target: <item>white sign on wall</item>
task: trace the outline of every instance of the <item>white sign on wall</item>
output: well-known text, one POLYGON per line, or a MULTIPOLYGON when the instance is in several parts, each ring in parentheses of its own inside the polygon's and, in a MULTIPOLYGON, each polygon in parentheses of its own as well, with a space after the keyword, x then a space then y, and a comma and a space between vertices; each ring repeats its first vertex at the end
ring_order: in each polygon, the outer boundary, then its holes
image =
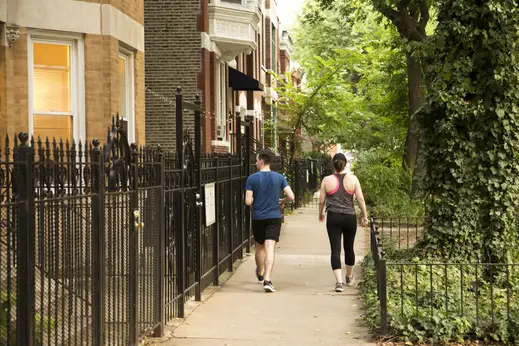
POLYGON ((205 184, 205 204, 206 223, 206 227, 207 227, 215 223, 216 219, 215 210, 215 183, 205 184))

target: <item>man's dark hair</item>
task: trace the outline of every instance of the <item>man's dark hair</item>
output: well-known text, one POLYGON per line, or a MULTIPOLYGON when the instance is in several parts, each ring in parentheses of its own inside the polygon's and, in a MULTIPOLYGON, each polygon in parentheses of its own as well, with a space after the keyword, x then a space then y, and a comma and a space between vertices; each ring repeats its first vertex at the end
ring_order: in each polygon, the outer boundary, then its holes
POLYGON ((267 149, 262 149, 258 154, 258 158, 268 165, 271 164, 272 159, 276 156, 275 155, 271 150, 267 149))

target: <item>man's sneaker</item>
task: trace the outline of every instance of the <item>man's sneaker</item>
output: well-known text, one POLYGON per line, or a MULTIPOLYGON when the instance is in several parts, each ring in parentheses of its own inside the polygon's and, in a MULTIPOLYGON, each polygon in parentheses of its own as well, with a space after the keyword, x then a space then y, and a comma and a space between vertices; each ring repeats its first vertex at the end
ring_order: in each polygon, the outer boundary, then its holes
POLYGON ((264 284, 263 282, 265 292, 274 292, 276 291, 271 281, 264 281, 264 284))
POLYGON ((343 283, 338 282, 335 287, 335 291, 338 292, 342 292, 344 291, 344 287, 343 283))
POLYGON ((259 272, 258 268, 256 268, 256 274, 258 281, 262 282, 263 280, 264 282, 264 278, 263 275, 260 275, 259 272))
POLYGON ((353 286, 354 280, 353 276, 350 277, 346 276, 345 279, 346 285, 351 286, 353 286))

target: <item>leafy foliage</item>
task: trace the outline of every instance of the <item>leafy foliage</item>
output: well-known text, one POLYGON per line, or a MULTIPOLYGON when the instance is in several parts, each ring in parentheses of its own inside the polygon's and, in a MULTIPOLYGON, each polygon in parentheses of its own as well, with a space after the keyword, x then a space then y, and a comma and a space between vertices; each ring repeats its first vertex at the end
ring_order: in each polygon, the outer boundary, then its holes
MULTIPOLYGON (((398 335, 402 341, 429 342, 436 345, 452 342, 464 343, 464 339, 475 339, 490 342, 503 342, 507 344, 517 344, 519 335, 519 307, 518 296, 519 272, 511 266, 509 277, 502 275, 495 278, 492 283, 482 277, 482 266, 466 265, 428 265, 434 262, 430 257, 423 261, 417 257, 416 249, 401 251, 395 249, 393 245, 385 248, 388 259, 396 263, 407 263, 402 265, 394 264, 387 266, 388 318, 390 335, 398 335)), ((380 307, 377 295, 376 274, 372 258, 370 254, 364 261, 363 281, 360 286, 365 305, 364 319, 373 330, 377 330, 380 325, 380 307)), ((384 244, 392 244, 387 239, 384 244)))
POLYGON ((399 157, 382 150, 361 153, 354 168, 355 173, 361 183, 366 202, 377 217, 384 217, 399 216, 414 217, 423 215, 423 204, 419 201, 412 199, 411 194, 412 177, 410 172, 404 170, 401 165, 399 157))
POLYGON ((429 93, 426 104, 420 115, 423 131, 423 153, 427 168, 424 185, 430 195, 428 208, 430 216, 429 231, 426 236, 427 250, 444 258, 456 258, 478 260, 491 263, 503 263, 509 260, 516 245, 515 215, 518 206, 519 196, 519 124, 518 120, 519 88, 519 11, 517 2, 513 0, 498 0, 480 1, 466 0, 452 1, 439 1, 439 22, 435 37, 426 43, 428 60, 426 75, 429 93))
MULTIPOLYGON (((405 61, 396 40, 398 36, 396 31, 387 28, 372 8, 357 1, 347 15, 335 8, 322 9, 316 0, 309 0, 301 18, 301 22, 295 33, 295 58, 300 64, 304 74, 305 84, 303 88, 295 85, 289 75, 278 78, 280 101, 280 107, 289 114, 282 125, 289 128, 301 127, 311 139, 315 149, 324 148, 329 144, 340 143, 348 148, 362 150, 374 147, 383 147, 387 150, 402 153, 407 123, 406 80, 405 61)), ((342 6, 345 1, 339 1, 337 6, 342 6)))
MULTIPOLYGON (((10 318, 16 305, 16 297, 0 291, 0 341, 5 342, 6 345, 13 346, 17 345, 16 338, 16 320, 11 321, 10 318), (7 340, 8 336, 7 332, 9 325, 11 334, 10 340, 7 340)), ((55 319, 43 316, 39 313, 35 313, 35 331, 34 335, 35 339, 35 346, 44 346, 44 341, 42 338, 45 334, 47 330, 53 330, 55 327, 55 319)))

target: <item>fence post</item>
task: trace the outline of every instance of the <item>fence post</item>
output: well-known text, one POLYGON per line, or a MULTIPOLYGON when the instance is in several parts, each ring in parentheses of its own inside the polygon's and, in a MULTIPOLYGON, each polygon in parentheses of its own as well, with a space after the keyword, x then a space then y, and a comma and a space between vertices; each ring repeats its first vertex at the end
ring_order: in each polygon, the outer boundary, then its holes
POLYGON ((228 214, 230 227, 229 228, 229 252, 230 254, 228 266, 228 271, 233 273, 233 268, 234 256, 233 252, 234 248, 234 227, 233 210, 234 206, 233 199, 233 191, 232 186, 233 182, 232 175, 232 169, 233 165, 232 154, 230 154, 229 157, 229 216, 228 214))
POLYGON ((387 299, 387 265, 386 260, 382 258, 383 259, 379 259, 377 272, 379 273, 380 284, 379 285, 379 291, 380 311, 381 331, 383 335, 386 335, 388 331, 388 322, 387 299))
POLYGON ((217 287, 219 285, 220 267, 220 228, 221 224, 219 215, 220 211, 220 194, 219 171, 219 158, 217 155, 214 159, 215 169, 215 207, 216 223, 213 227, 214 232, 213 251, 213 266, 215 267, 214 272, 213 281, 213 285, 217 287))
MULTIPOLYGON (((245 127, 246 153, 246 163, 245 165, 246 179, 248 179, 250 172, 251 150, 251 125, 252 121, 245 127)), ((251 252, 251 246, 252 246, 251 242, 252 238, 251 231, 251 211, 249 206, 245 206, 247 234, 248 239, 246 251, 250 254, 251 252)), ((247 182, 245 180, 242 184, 247 182)), ((241 202, 244 203, 244 201, 241 202)))
POLYGON ((16 287, 17 292, 16 307, 16 334, 18 346, 34 345, 35 323, 35 227, 34 202, 34 149, 27 144, 28 134, 22 131, 18 137, 21 142, 20 146, 16 149, 14 156, 14 165, 15 171, 14 178, 16 191, 14 191, 18 203, 17 212, 18 216, 17 221, 18 225, 17 232, 17 264, 16 268, 18 281, 16 287))
POLYGON ((105 247, 104 214, 104 163, 102 154, 99 147, 100 142, 97 138, 92 141, 93 146, 91 162, 92 168, 92 191, 94 196, 92 198, 92 226, 93 240, 92 247, 93 255, 92 274, 95 279, 92 283, 93 287, 93 304, 92 308, 93 328, 93 346, 103 346, 105 343, 104 337, 105 299, 105 247))
MULTIPOLYGON (((195 281, 198 283, 195 287, 195 301, 201 301, 201 291, 202 283, 201 285, 202 267, 202 243, 201 239, 202 235, 202 220, 203 202, 201 202, 202 190, 201 167, 201 116, 200 109, 196 109, 194 112, 194 116, 195 128, 194 126, 195 153, 196 177, 195 177, 197 189, 196 198, 196 225, 197 225, 195 242, 196 250, 195 281)), ((200 96, 196 94, 195 103, 200 108, 200 96)))
POLYGON ((176 147, 180 169, 180 178, 179 189, 180 191, 177 195, 175 215, 178 215, 180 221, 175 230, 177 261, 176 272, 177 270, 177 292, 179 293, 178 308, 178 318, 184 318, 185 289, 185 280, 184 276, 185 272, 185 260, 184 256, 185 252, 185 240, 184 236, 185 230, 185 211, 184 206, 185 184, 184 154, 183 153, 183 98, 181 88, 177 88, 176 103, 176 147))
POLYGON ((160 186, 159 199, 159 208, 160 228, 158 252, 157 256, 159 261, 158 278, 157 319, 159 323, 154 332, 155 337, 164 337, 165 313, 165 277, 166 273, 165 269, 166 259, 166 250, 165 227, 166 218, 165 211, 165 176, 164 153, 159 145, 157 154, 158 162, 156 165, 158 180, 158 185, 160 186))
POLYGON ((294 185, 295 199, 294 204, 296 209, 300 208, 300 163, 298 159, 294 160, 294 173, 295 178, 294 181, 295 187, 294 185))
POLYGON ((132 143, 130 151, 131 155, 130 164, 130 169, 132 172, 133 179, 130 179, 131 198, 130 199, 130 219, 129 254, 129 266, 130 270, 129 281, 129 296, 130 294, 129 317, 130 339, 131 345, 137 345, 140 333, 138 315, 138 303, 139 299, 138 294, 139 290, 138 281, 139 272, 138 259, 140 255, 140 249, 139 236, 140 228, 137 226, 140 220, 139 199, 138 153, 136 144, 132 143))
MULTIPOLYGON (((236 139, 237 143, 237 147, 239 154, 239 164, 240 166, 238 184, 239 182, 239 189, 238 193, 239 199, 238 203, 239 207, 239 214, 240 250, 240 258, 243 258, 244 236, 243 238, 244 230, 244 223, 243 219, 244 213, 244 199, 245 193, 242 178, 244 170, 243 165, 243 156, 241 124, 241 116, 238 115, 236 121, 236 132, 237 134, 236 139)), ((233 184, 237 185, 236 183, 233 184)))

